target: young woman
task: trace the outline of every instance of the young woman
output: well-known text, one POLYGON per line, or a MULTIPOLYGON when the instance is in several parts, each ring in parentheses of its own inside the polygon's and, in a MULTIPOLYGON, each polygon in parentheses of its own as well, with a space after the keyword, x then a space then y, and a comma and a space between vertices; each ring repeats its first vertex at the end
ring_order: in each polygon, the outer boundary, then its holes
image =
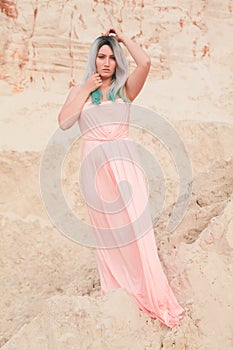
POLYGON ((134 297, 139 308, 154 318, 158 318, 161 322, 170 327, 179 326, 184 310, 178 303, 169 285, 159 260, 154 236, 153 225, 149 210, 146 183, 143 173, 140 169, 138 158, 129 136, 129 120, 131 103, 141 91, 149 72, 151 62, 149 57, 143 49, 119 30, 111 28, 106 34, 96 39, 91 47, 86 72, 83 83, 72 88, 61 110, 58 118, 60 127, 65 130, 78 122, 83 137, 82 158, 84 173, 82 182, 83 192, 96 244, 96 255, 101 284, 101 295, 105 295, 109 290, 117 288, 124 288, 134 297), (136 68, 128 76, 128 66, 120 43, 126 46, 136 64, 136 68))

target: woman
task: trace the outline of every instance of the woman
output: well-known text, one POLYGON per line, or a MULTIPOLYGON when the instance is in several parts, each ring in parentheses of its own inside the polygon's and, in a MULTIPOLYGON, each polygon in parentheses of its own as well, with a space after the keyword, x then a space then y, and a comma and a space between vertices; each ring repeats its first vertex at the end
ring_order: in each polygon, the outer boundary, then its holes
POLYGON ((135 299, 139 308, 152 317, 157 318, 170 328, 179 325, 184 311, 177 301, 169 285, 159 260, 154 236, 152 219, 149 212, 146 182, 143 173, 140 169, 140 161, 129 137, 129 127, 130 105, 142 89, 150 69, 150 59, 143 49, 119 30, 112 28, 104 35, 96 39, 91 48, 86 72, 83 84, 72 88, 59 115, 59 125, 64 130, 71 127, 77 121, 83 135, 82 158, 84 175, 82 181, 83 191, 97 247, 96 254, 101 284, 101 294, 104 295, 113 288, 125 288, 135 299), (128 77, 126 59, 119 43, 123 43, 126 47, 136 63, 136 67, 128 77))

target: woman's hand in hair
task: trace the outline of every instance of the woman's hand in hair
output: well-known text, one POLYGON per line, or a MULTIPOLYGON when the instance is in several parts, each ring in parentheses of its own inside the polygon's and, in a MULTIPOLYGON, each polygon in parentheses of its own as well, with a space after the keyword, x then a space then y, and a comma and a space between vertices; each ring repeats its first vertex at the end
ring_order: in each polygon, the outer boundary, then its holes
POLYGON ((85 86, 88 90, 89 92, 90 90, 90 93, 102 86, 102 80, 99 74, 94 72, 87 80, 85 84, 85 86))
POLYGON ((105 35, 107 36, 111 36, 111 35, 115 37, 118 42, 122 42, 123 40, 124 35, 122 31, 120 29, 110 28, 106 33, 105 35))

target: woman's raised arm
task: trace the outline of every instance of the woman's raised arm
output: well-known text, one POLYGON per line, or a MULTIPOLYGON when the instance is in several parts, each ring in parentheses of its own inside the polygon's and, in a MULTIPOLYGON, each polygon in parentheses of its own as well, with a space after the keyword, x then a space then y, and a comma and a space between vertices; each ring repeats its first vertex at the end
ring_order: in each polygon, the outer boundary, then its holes
POLYGON ((121 42, 125 45, 135 62, 137 66, 129 76, 126 82, 125 87, 125 92, 126 96, 130 101, 134 100, 141 90, 145 82, 149 72, 151 64, 151 60, 147 54, 138 44, 128 37, 122 32, 111 27, 106 34, 107 35, 115 34, 115 38, 120 42, 121 42))

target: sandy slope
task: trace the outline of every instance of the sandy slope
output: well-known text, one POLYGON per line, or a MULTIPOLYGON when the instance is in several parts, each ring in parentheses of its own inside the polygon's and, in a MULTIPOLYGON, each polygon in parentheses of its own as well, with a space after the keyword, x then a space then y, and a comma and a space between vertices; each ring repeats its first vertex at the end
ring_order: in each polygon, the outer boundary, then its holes
MULTIPOLYGON (((229 156, 227 147, 231 141, 226 137, 233 128, 220 123, 211 131, 211 124, 187 122, 176 125, 182 131, 184 139, 190 129, 201 140, 208 129, 211 135, 222 147, 217 160, 213 160, 216 151, 211 147, 206 158, 205 167, 199 162, 201 155, 195 152, 199 141, 195 139, 187 142, 195 170, 192 196, 188 213, 181 224, 172 235, 165 232, 164 225, 169 217, 169 200, 172 206, 173 196, 168 197, 168 205, 161 218, 155 226, 155 230, 160 256, 170 281, 181 303, 186 308, 186 315, 179 329, 169 330, 157 321, 153 321, 138 311, 131 297, 124 291, 115 291, 103 299, 99 297, 99 281, 93 250, 79 245, 66 238, 53 227, 43 209, 39 192, 38 176, 41 153, 34 151, 19 152, 6 150, 1 152, 1 195, 4 200, 1 204, 1 294, 2 314, 1 318, 2 344, 11 338, 2 349, 65 349, 71 349, 75 346, 79 349, 160 349, 162 345, 167 349, 219 349, 222 343, 225 349, 232 349, 232 249, 233 245, 232 232, 232 223, 233 161, 229 156)), ((67 197, 73 208, 81 217, 85 218, 81 199, 72 192, 75 183, 76 165, 72 161, 67 166, 72 177, 65 181, 65 189, 67 197)))

